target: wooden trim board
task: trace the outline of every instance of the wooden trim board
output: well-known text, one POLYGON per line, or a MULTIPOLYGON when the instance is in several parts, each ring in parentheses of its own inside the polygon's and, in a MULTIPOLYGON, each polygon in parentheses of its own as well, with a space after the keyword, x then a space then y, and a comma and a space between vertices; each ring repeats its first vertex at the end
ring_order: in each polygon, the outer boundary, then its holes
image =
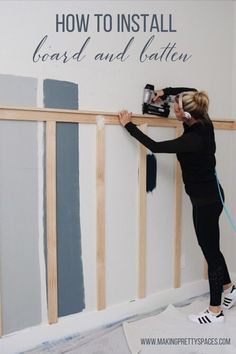
POLYGON ((49 324, 56 323, 58 319, 58 308, 57 285, 57 251, 56 228, 56 123, 52 121, 48 121, 46 124, 46 206, 47 234, 47 272, 48 294, 48 318, 49 324))
MULTIPOLYGON (((8 107, 0 106, 0 120, 44 121, 67 122, 81 123, 96 124, 96 120, 98 115, 103 116, 106 124, 120 124, 118 118, 118 114, 113 112, 100 112, 92 111, 72 110, 68 110, 44 108, 12 107, 8 107)), ((140 125, 144 124, 148 124, 150 126, 156 126, 177 127, 182 124, 177 120, 173 118, 165 118, 157 116, 146 115, 132 114, 132 121, 136 124, 140 125)), ((214 125, 216 129, 229 130, 236 130, 236 123, 234 120, 226 119, 212 119, 214 125)))
POLYGON ((97 139, 96 143, 97 149, 96 148, 97 160, 96 174, 97 204, 97 306, 98 310, 105 309, 106 305, 105 289, 106 285, 105 278, 105 130, 103 117, 97 118, 97 139))
MULTIPOLYGON (((139 144, 139 167, 138 190, 138 197, 139 195, 138 204, 138 217, 139 229, 138 227, 139 233, 139 282, 138 286, 139 286, 138 292, 139 298, 144 298, 146 295, 146 269, 147 265, 146 258, 146 226, 147 220, 146 222, 147 217, 146 215, 147 211, 146 191, 146 157, 147 149, 141 144, 139 144)), ((145 133, 147 132, 147 126, 146 124, 139 127, 142 132, 145 133)))
MULTIPOLYGON (((175 205, 174 209, 175 213, 174 226, 175 224, 174 245, 174 288, 177 288, 181 286, 181 238, 182 210, 182 176, 179 164, 177 160, 176 159, 175 166, 175 205)), ((178 127, 177 129, 176 127, 176 137, 180 136, 182 132, 182 127, 178 127)))

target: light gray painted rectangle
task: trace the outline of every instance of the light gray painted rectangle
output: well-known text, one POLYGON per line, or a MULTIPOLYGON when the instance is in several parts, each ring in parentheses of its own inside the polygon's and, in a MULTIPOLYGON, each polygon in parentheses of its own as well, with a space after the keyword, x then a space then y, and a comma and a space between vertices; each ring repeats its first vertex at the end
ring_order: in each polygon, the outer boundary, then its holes
MULTIPOLYGON (((33 122, 0 121, 0 281, 2 300, 3 334, 6 334, 40 324, 41 320, 41 296, 39 254, 38 207, 37 129, 37 123, 33 122)), ((22 77, 7 75, 0 75, 0 105, 15 106, 28 106, 35 107, 37 103, 37 80, 33 78, 22 77)))

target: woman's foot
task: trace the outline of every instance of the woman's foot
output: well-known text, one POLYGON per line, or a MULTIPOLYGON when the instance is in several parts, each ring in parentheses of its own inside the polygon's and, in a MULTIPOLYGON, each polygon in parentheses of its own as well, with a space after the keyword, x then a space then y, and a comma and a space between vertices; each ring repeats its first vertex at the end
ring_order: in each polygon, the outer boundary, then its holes
POLYGON ((222 310, 221 310, 217 313, 215 313, 211 311, 207 308, 206 310, 195 315, 193 314, 188 316, 189 320, 195 322, 199 324, 207 324, 220 323, 224 322, 224 314, 222 310))
POLYGON ((224 296, 222 306, 223 309, 230 309, 236 302, 236 289, 235 285, 232 285, 230 288, 225 290, 223 294, 224 294, 224 296))

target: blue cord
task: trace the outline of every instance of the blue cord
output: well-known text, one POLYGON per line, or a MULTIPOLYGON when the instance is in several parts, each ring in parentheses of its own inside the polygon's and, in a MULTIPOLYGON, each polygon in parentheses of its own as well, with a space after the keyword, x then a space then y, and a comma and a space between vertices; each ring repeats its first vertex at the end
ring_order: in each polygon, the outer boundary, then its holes
POLYGON ((220 184, 219 181, 216 170, 215 173, 217 184, 218 189, 221 201, 221 202, 223 206, 224 211, 233 230, 235 233, 236 231, 236 226, 233 220, 232 219, 232 218, 229 211, 228 210, 228 209, 224 202, 220 188, 220 184))

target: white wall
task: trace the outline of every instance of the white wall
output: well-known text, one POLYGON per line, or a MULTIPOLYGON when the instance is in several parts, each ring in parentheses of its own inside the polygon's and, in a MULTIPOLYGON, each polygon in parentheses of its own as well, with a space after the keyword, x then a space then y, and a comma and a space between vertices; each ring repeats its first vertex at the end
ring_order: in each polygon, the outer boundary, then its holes
MULTIPOLYGON (((194 86, 208 91, 212 101, 211 108, 212 114, 222 118, 231 116, 232 95, 225 88, 231 87, 232 74, 233 32, 233 1, 206 1, 202 2, 194 1, 113 1, 112 8, 108 10, 106 1, 49 1, 45 2, 37 1, 30 2, 26 1, 1 1, 1 17, 0 30, 4 35, 1 39, 2 52, 1 57, 1 72, 6 73, 27 75, 40 78, 54 78, 78 82, 81 87, 80 98, 80 105, 82 109, 92 109, 108 111, 116 111, 122 107, 126 107, 135 112, 141 112, 142 92, 144 84, 152 81, 157 87, 183 85, 194 86), (140 13, 172 15, 173 23, 172 27, 177 31, 172 33, 139 31, 135 33, 117 33, 115 29, 111 32, 97 32, 94 17, 94 13, 111 14, 115 20, 117 14, 140 13), (153 33, 156 38, 148 49, 148 53, 156 52, 169 43, 176 42, 177 50, 189 53, 193 57, 185 63, 178 62, 152 61, 141 63, 137 60, 141 50, 153 33), (48 38, 40 53, 48 52, 53 53, 58 51, 62 53, 67 49, 70 54, 78 51, 86 39, 90 36, 91 40, 84 53, 87 57, 79 63, 71 61, 65 64, 58 62, 33 63, 32 59, 33 53, 40 41, 47 34, 48 38), (89 31, 85 33, 73 32, 55 33, 56 13, 61 14, 90 14, 90 22, 89 31), (93 59, 95 54, 101 51, 117 53, 122 50, 133 35, 134 41, 129 51, 130 58, 124 62, 97 62, 93 59), (225 110, 222 106, 222 101, 226 103, 225 110), (26 8, 30 11, 27 15, 26 8)), ((165 29, 168 24, 165 16, 165 29)))
POLYGON ((232 92, 233 96, 232 99, 233 105, 232 109, 233 117, 235 117, 236 115, 236 104, 235 100, 236 90, 236 67, 235 63, 236 57, 236 47, 235 43, 236 39, 236 20, 235 22, 236 16, 236 4, 234 1, 233 3, 233 8, 234 20, 233 35, 233 39, 232 43, 234 43, 233 48, 233 57, 232 74, 232 85, 233 87, 232 92))
MULTIPOLYGON (((235 202, 236 198, 234 183, 236 176, 234 156, 235 147, 235 136, 234 132, 225 132, 216 132, 217 153, 218 169, 218 173, 223 183, 226 196, 226 206, 229 213, 234 224, 236 224, 236 206, 235 202), (225 151, 225 146, 228 146, 227 151, 225 151)), ((222 249, 231 268, 235 273, 236 265, 236 260, 231 250, 236 248, 236 241, 235 232, 224 213, 221 218, 221 229, 222 235, 221 239, 222 249)), ((232 78, 231 82, 232 92, 232 117, 234 121, 236 118, 236 103, 235 99, 236 91, 236 67, 235 63, 236 57, 236 47, 235 43, 236 37, 236 5, 235 1, 232 1, 233 8, 232 9, 233 26, 232 31, 232 44, 231 46, 233 51, 232 56, 232 78)), ((228 91, 227 87, 221 86, 220 91, 228 91)), ((224 109, 227 103, 221 100, 222 106, 224 109)), ((221 72, 225 72, 224 68, 221 72)))

